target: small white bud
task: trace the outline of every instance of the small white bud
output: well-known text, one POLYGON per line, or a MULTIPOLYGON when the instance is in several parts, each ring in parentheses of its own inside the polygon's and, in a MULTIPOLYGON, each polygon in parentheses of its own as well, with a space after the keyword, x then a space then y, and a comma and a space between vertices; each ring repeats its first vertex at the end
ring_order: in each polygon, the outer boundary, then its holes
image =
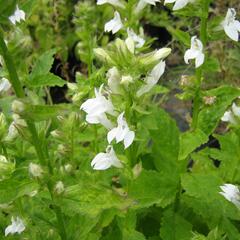
POLYGON ((29 172, 31 176, 36 177, 40 177, 38 178, 42 177, 43 173, 43 171, 40 165, 32 163, 30 163, 29 166, 29 172))
POLYGON ((12 110, 14 113, 18 113, 18 114, 22 113, 25 109, 25 107, 24 103, 19 100, 14 100, 12 103, 12 110))
POLYGON ((133 78, 129 75, 125 76, 122 76, 121 81, 120 83, 124 85, 128 85, 129 83, 133 83, 133 78))
POLYGON ((64 186, 63 182, 62 181, 58 181, 55 186, 54 189, 55 192, 59 195, 63 193, 65 189, 64 186))
POLYGON ((64 168, 67 173, 71 173, 73 169, 73 166, 70 164, 66 164, 64 167, 64 168))

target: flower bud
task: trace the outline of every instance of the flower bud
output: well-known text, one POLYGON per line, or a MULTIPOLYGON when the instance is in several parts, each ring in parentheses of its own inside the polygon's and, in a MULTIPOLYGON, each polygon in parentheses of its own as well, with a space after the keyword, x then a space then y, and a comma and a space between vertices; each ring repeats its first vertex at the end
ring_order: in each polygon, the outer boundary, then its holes
POLYGON ((32 163, 30 163, 29 166, 29 172, 31 176, 38 178, 42 177, 43 173, 43 171, 40 165, 32 163))
POLYGON ((129 83, 133 83, 133 78, 129 75, 125 76, 122 76, 121 80, 121 84, 126 85, 127 85, 128 87, 129 83))
POLYGON ((14 170, 15 168, 15 164, 7 160, 5 156, 1 155, 0 156, 0 180, 4 179, 10 176, 14 170))
POLYGON ((64 164, 64 169, 67 173, 71 173, 73 169, 73 166, 70 164, 66 164, 65 166, 64 164))
POLYGON ((112 67, 114 68, 109 69, 106 75, 108 79, 108 85, 110 89, 112 92, 113 93, 118 94, 116 93, 120 93, 120 88, 119 83, 120 85, 121 78, 120 74, 117 68, 116 67, 112 67))
POLYGON ((204 104, 207 105, 213 105, 214 104, 216 100, 216 96, 204 96, 203 99, 204 104))
POLYGON ((144 64, 145 65, 151 65, 165 58, 171 53, 171 49, 169 48, 161 48, 161 49, 153 51, 153 52, 140 56, 140 63, 144 64))
POLYGON ((11 88, 11 84, 8 79, 4 78, 3 77, 0 81, 0 93, 5 92, 6 92, 11 88))
POLYGON ((62 134, 61 135, 61 131, 57 130, 54 130, 49 133, 55 138, 60 138, 62 134))
POLYGON ((134 166, 132 170, 134 178, 136 179, 140 174, 142 171, 142 163, 140 162, 138 163, 134 166))
POLYGON ((112 60, 108 53, 102 48, 96 48, 95 47, 94 52, 97 58, 99 58, 99 60, 100 60, 107 63, 112 63, 112 60))
POLYGON ((55 192, 57 192, 55 193, 59 195, 63 193, 65 189, 64 186, 63 182, 62 181, 58 181, 55 186, 54 189, 55 192))
POLYGON ((12 103, 12 111, 15 113, 20 114, 25 110, 25 106, 24 103, 19 100, 14 100, 12 103))
POLYGON ((134 53, 135 49, 135 45, 133 39, 130 37, 128 37, 125 41, 125 43, 128 49, 131 53, 134 53))

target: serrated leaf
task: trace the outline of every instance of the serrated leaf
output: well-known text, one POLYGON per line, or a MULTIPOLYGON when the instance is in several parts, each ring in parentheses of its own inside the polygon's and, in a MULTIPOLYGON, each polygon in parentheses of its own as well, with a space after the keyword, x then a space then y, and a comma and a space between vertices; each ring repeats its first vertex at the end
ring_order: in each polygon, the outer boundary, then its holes
POLYGON ((186 174, 182 176, 182 184, 184 191, 183 200, 188 206, 194 210, 194 212, 202 217, 210 227, 216 226, 223 217, 239 220, 240 219, 240 215, 239 211, 236 211, 236 206, 231 203, 224 198, 219 192, 221 191, 220 186, 223 185, 223 181, 217 175, 212 173, 207 174, 201 173, 196 174, 192 173, 193 174, 186 174))
POLYGON ((187 240, 191 239, 192 233, 192 225, 180 215, 177 213, 172 211, 172 209, 169 209, 165 211, 163 215, 161 227, 160 231, 160 235, 162 239, 167 240, 187 240))
POLYGON ((135 200, 136 204, 135 204, 137 208, 146 207, 150 206, 154 204, 158 204, 159 206, 164 207, 174 201, 178 186, 178 175, 173 176, 168 174, 168 172, 160 172, 143 170, 138 178, 130 183, 129 189, 128 193, 129 197, 135 200))
POLYGON ((174 120, 163 110, 161 109, 156 109, 151 113, 154 117, 157 124, 157 129, 155 130, 150 130, 150 135, 152 139, 153 143, 152 150, 152 154, 154 158, 154 162, 157 169, 160 171, 162 170, 163 166, 171 168, 174 167, 176 168, 176 164, 178 159, 179 149, 179 131, 174 120))
POLYGON ((240 181, 240 139, 239 134, 240 134, 239 130, 236 130, 236 132, 234 131, 229 132, 224 135, 215 135, 215 136, 218 140, 220 144, 220 149, 214 149, 214 150, 210 152, 210 156, 215 159, 221 161, 219 168, 221 175, 226 182, 236 182, 240 181))
POLYGON ((196 131, 189 131, 181 134, 180 137, 180 147, 179 156, 179 160, 183 160, 184 159, 192 152, 198 147, 202 144, 206 143, 208 140, 208 136, 203 132, 199 129, 194 130, 196 131))
POLYGON ((211 90, 205 92, 204 95, 207 96, 213 96, 217 97, 215 103, 210 106, 204 106, 202 110, 200 112, 198 116, 198 119, 197 128, 204 132, 206 135, 210 135, 215 129, 221 117, 222 117, 226 110, 229 105, 231 105, 232 101, 239 96, 240 96, 240 90, 236 88, 229 86, 221 86, 221 87, 211 90))
POLYGON ((59 86, 61 87, 66 84, 66 81, 65 81, 59 77, 51 73, 47 73, 43 75, 39 75, 35 76, 28 81, 28 85, 31 87, 35 88, 38 87, 42 87, 46 86, 50 87, 55 86, 59 86))
POLYGON ((34 66, 30 75, 30 80, 36 77, 37 76, 46 75, 50 71, 54 60, 53 56, 56 52, 55 48, 46 52, 39 57, 34 66))
POLYGON ((38 184, 28 180, 20 180, 22 181, 12 179, 9 179, 1 181, 0 188, 0 204, 8 203, 18 198, 29 194, 33 191, 37 189, 38 189, 38 184))
POLYGON ((24 111, 24 118, 32 120, 36 122, 41 121, 42 121, 55 117, 61 113, 63 111, 69 109, 69 106, 65 104, 59 104, 57 105, 26 105, 26 109, 24 111))

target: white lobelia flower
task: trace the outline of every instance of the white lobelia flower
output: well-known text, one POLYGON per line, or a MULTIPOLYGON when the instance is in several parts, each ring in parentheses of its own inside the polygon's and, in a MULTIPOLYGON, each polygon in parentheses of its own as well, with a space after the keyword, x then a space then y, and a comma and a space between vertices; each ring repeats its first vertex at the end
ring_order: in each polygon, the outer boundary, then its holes
POLYGON ((145 8, 147 4, 153 5, 155 6, 157 2, 160 2, 160 0, 139 0, 139 1, 135 9, 135 13, 139 13, 141 11, 145 8))
POLYGON ((81 109, 87 113, 86 117, 86 121, 91 124, 96 124, 100 123, 107 128, 112 128, 112 124, 108 119, 106 115, 106 113, 107 113, 111 115, 115 115, 114 113, 114 109, 113 105, 111 101, 101 94, 103 86, 103 83, 98 90, 95 87, 95 98, 93 98, 89 99, 82 104, 80 108, 81 109))
POLYGON ((114 34, 120 30, 123 26, 123 24, 121 20, 120 14, 116 11, 114 13, 114 18, 109 21, 105 24, 104 31, 107 32, 111 32, 112 30, 112 34, 114 34))
POLYGON ((171 3, 175 3, 173 7, 174 12, 176 10, 178 10, 184 8, 188 3, 193 2, 195 1, 193 0, 165 0, 164 4, 171 3))
POLYGON ((119 115, 117 120, 118 126, 109 131, 107 137, 108 142, 111 143, 113 139, 116 139, 117 144, 118 143, 121 141, 123 141, 125 149, 129 147, 132 143, 134 139, 135 135, 135 133, 129 129, 128 125, 124 117, 124 112, 119 115))
POLYGON ((111 67, 113 68, 109 69, 106 75, 106 76, 108 80, 108 85, 112 93, 116 94, 120 93, 120 86, 121 76, 117 68, 115 67, 111 67))
POLYGON ((229 8, 228 10, 225 18, 224 21, 222 21, 221 25, 223 26, 224 30, 228 37, 235 41, 238 41, 239 37, 240 27, 240 21, 236 20, 236 12, 234 8, 229 8))
POLYGON ((32 163, 30 163, 29 166, 29 172, 31 176, 36 177, 41 177, 43 174, 43 170, 40 165, 32 163))
POLYGON ((234 102, 232 105, 232 110, 233 114, 237 117, 240 117, 240 107, 238 107, 234 102))
POLYGON ((125 5, 119 0, 97 0, 97 5, 102 5, 107 3, 112 5, 116 7, 125 8, 125 5))
POLYGON ((239 107, 234 103, 233 102, 231 109, 227 111, 226 111, 221 119, 222 121, 227 122, 228 122, 235 125, 236 124, 239 122, 236 120, 240 118, 240 107, 239 107))
POLYGON ((221 186, 220 187, 222 191, 223 192, 218 192, 222 195, 229 201, 236 205, 238 207, 240 207, 240 195, 239 188, 236 186, 232 184, 225 184, 221 186))
POLYGON ((136 48, 140 48, 144 45, 145 41, 145 40, 136 34, 132 29, 128 28, 127 30, 128 38, 130 38, 134 41, 136 48))
POLYGON ((236 124, 236 121, 234 116, 232 112, 233 111, 228 110, 230 111, 226 111, 221 119, 223 122, 229 122, 233 124, 236 124))
POLYGON ((105 170, 111 167, 112 166, 119 168, 122 168, 123 166, 121 162, 117 157, 113 148, 110 144, 106 149, 106 153, 102 153, 102 152, 96 155, 93 160, 92 159, 91 166, 92 166, 94 170, 105 170))
POLYGON ((160 78, 163 74, 165 70, 165 65, 166 67, 165 61, 160 61, 152 70, 144 80, 146 84, 140 88, 137 92, 137 96, 139 97, 145 93, 150 91, 154 86, 155 85, 156 85, 160 78))
POLYGON ((8 234, 13 234, 18 233, 18 234, 22 233, 25 229, 25 226, 22 220, 18 217, 14 218, 13 216, 11 219, 11 225, 7 226, 7 228, 5 230, 5 236, 10 235, 8 234))
POLYGON ((21 20, 25 20, 25 13, 24 11, 19 9, 18 5, 17 4, 16 9, 13 15, 10 16, 9 19, 15 26, 16 22, 20 22, 21 20))
POLYGON ((8 79, 4 78, 3 77, 0 81, 0 94, 2 92, 6 92, 11 88, 11 84, 8 79))
POLYGON ((188 64, 190 59, 195 59, 195 67, 197 68, 201 66, 203 64, 205 56, 204 57, 203 49, 203 45, 201 41, 195 36, 194 35, 191 39, 191 48, 186 51, 184 57, 185 63, 188 64))

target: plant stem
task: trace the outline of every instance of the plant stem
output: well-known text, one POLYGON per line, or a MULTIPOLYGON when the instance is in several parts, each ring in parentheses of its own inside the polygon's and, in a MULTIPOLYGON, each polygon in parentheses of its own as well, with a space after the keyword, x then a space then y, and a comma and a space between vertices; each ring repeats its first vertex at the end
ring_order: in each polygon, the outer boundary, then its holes
MULTIPOLYGON (((17 97, 20 98, 24 98, 25 94, 22 86, 20 81, 14 64, 11 56, 6 45, 4 40, 2 31, 0 29, 0 50, 5 62, 9 75, 10 81, 15 92, 17 97)), ((31 131, 32 138, 32 142, 34 146, 40 162, 44 162, 45 158, 43 152, 42 152, 40 143, 36 128, 34 123, 33 123, 28 120, 26 120, 30 133, 31 131)))
MULTIPOLYGON (((195 129, 197 126, 198 120, 198 116, 200 111, 201 101, 201 87, 203 72, 202 67, 198 67, 200 68, 196 69, 196 81, 197 79, 196 86, 196 91, 193 106, 193 112, 192 129, 195 129)), ((202 14, 200 28, 200 38, 203 45, 203 47, 204 49, 207 43, 207 28, 208 14, 209 4, 210 4, 209 0, 203 0, 204 2, 202 8, 202 14)))
MULTIPOLYGON (((17 97, 20 98, 24 98, 25 94, 17 73, 16 69, 11 56, 5 43, 4 40, 2 31, 0 29, 0 52, 2 55, 4 59, 7 69, 9 73, 10 81, 15 92, 17 97)), ((39 136, 36 129, 35 124, 28 120, 26 120, 27 125, 32 137, 31 138, 32 142, 34 146, 40 162, 41 162, 44 166, 46 162, 46 158, 44 153, 43 146, 40 141, 39 136)), ((62 215, 61 208, 57 206, 54 206, 54 211, 56 215, 59 227, 59 233, 61 237, 62 240, 66 240, 67 238, 62 215)), ((48 188, 51 196, 54 201, 53 196, 51 189, 52 188, 48 188)), ((49 167, 49 172, 52 173, 51 169, 49 167)))

